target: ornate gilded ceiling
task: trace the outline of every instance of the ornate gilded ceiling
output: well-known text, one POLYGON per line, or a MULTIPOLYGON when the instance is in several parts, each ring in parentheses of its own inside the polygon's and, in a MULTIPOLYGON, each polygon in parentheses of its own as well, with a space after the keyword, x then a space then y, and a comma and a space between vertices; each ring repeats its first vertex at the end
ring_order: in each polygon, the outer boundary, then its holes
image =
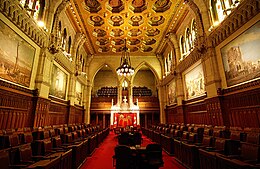
POLYGON ((77 12, 86 31, 88 44, 93 48, 94 54, 108 54, 121 53, 126 39, 128 49, 136 55, 153 55, 155 54, 159 44, 161 43, 167 32, 171 31, 176 21, 177 12, 181 9, 182 2, 177 0, 74 0, 74 4, 77 12))

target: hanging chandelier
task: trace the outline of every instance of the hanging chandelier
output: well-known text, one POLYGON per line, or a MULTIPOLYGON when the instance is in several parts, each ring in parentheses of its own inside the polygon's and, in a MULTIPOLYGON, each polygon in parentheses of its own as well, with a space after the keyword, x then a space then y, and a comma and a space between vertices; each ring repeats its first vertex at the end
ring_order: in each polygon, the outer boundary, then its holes
POLYGON ((118 75, 123 76, 130 76, 134 74, 134 69, 135 68, 131 67, 130 57, 128 49, 126 46, 126 39, 125 41, 125 47, 124 45, 123 50, 121 58, 120 65, 116 70, 118 75))

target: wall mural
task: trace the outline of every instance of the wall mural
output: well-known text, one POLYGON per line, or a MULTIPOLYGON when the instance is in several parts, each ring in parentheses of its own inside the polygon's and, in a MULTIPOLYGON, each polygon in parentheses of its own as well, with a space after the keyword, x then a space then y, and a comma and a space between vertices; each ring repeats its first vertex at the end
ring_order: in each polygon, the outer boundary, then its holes
POLYGON ((200 64, 192 70, 184 75, 185 83, 186 87, 185 91, 186 89, 185 95, 186 93, 186 99, 189 99, 204 95, 205 93, 204 75, 202 65, 200 64))
POLYGON ((50 95, 63 99, 66 99, 66 92, 68 75, 59 68, 54 64, 52 69, 51 84, 50 91, 50 95))
POLYGON ((80 82, 76 81, 76 93, 75 91, 76 104, 77 104, 81 105, 82 97, 82 84, 80 82))
POLYGON ((177 103, 176 90, 176 85, 175 81, 173 81, 169 84, 168 89, 168 104, 170 105, 176 103, 177 103))
POLYGON ((260 77, 260 21, 253 26, 235 39, 229 43, 221 49, 221 53, 224 66, 225 73, 227 82, 227 86, 230 86, 244 82, 260 77))
POLYGON ((0 19, 0 78, 19 84, 24 86, 29 87, 30 83, 31 75, 33 64, 36 49, 33 47, 26 41, 22 38, 14 31, 10 28, 2 21, 0 19))

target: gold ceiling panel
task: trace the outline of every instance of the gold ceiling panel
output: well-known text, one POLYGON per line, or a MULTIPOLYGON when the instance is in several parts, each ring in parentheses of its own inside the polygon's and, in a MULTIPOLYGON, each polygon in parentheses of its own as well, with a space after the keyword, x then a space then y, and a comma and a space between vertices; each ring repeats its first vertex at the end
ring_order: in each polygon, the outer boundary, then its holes
POLYGON ((181 1, 171 0, 73 0, 76 7, 76 11, 79 15, 86 31, 88 44, 90 44, 96 54, 110 54, 122 52, 123 47, 126 39, 127 46, 130 51, 135 53, 135 55, 154 55, 158 46, 169 30, 173 20, 174 11, 176 11, 181 1))

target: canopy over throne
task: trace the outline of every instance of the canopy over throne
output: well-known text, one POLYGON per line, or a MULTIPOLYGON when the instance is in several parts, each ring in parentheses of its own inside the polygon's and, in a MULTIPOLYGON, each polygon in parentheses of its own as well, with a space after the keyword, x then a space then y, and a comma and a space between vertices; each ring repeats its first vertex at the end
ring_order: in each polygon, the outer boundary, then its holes
POLYGON ((125 95, 122 104, 118 104, 121 106, 115 105, 113 105, 113 101, 112 99, 111 114, 111 127, 121 127, 134 126, 138 126, 139 124, 139 108, 138 104, 136 105, 127 103, 127 99, 125 95))

